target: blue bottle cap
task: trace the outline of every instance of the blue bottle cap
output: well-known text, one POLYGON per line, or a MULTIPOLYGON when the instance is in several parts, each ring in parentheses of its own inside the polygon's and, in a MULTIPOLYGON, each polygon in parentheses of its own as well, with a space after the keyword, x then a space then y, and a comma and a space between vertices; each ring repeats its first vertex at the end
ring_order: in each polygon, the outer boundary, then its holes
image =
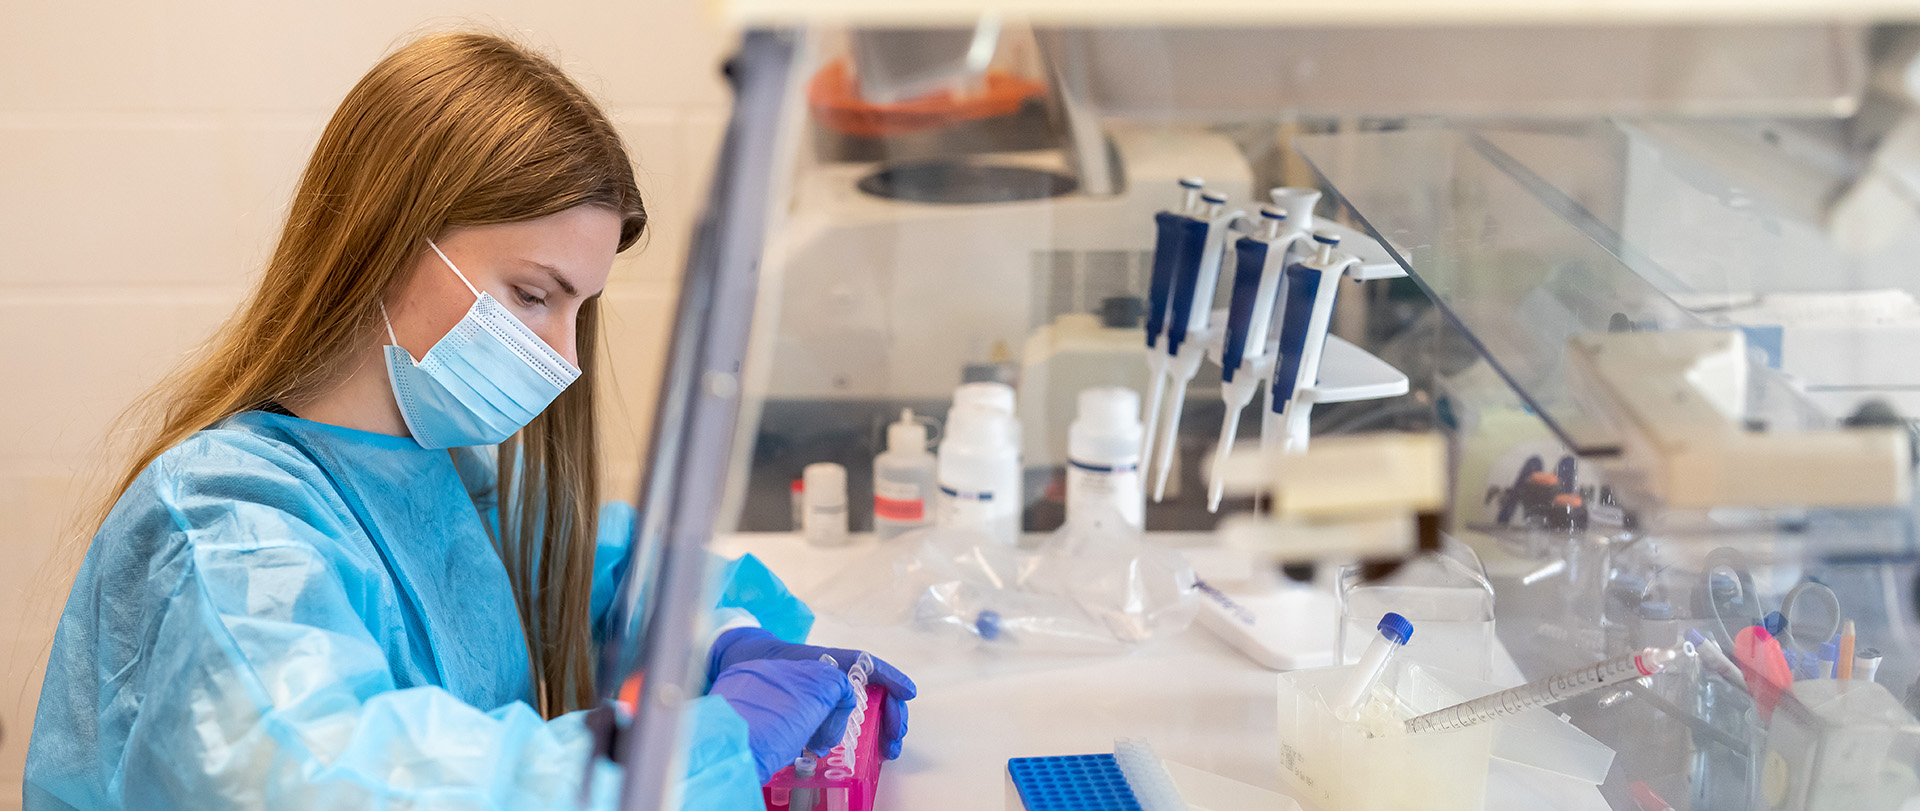
POLYGON ((1665 601, 1645 601, 1640 604, 1640 614, 1643 619, 1661 621, 1673 619, 1673 611, 1670 603, 1665 601))
POLYGON ((1411 623, 1399 614, 1390 612, 1384 615, 1378 624, 1377 629, 1388 639, 1399 645, 1404 645, 1409 641, 1413 631, 1411 623))
POLYGON ((1767 614, 1763 620, 1762 626, 1772 635, 1778 637, 1786 628, 1788 623, 1786 618, 1780 611, 1774 611, 1767 614))
POLYGON ((1000 634, 1000 622, 1001 618, 997 611, 986 609, 979 612, 975 622, 975 628, 982 638, 988 640, 996 639, 1000 634))

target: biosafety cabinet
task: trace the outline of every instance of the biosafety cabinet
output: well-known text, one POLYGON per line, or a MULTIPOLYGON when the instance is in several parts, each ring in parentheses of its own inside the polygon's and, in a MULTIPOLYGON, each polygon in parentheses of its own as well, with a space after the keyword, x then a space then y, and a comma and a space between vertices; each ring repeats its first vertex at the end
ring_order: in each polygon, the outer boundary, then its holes
POLYGON ((1912 490, 1920 380, 1920 30, 1898 4, 1560 4, 920 3, 741 1, 725 9, 745 27, 729 70, 736 102, 681 289, 617 641, 607 647, 601 683, 637 688, 637 716, 609 727, 633 809, 666 807, 678 706, 705 684, 698 652, 707 550, 755 553, 821 613, 814 636, 895 660, 922 682, 907 754, 881 771, 875 808, 1032 806, 1009 759, 1114 752, 1116 737, 1150 743, 1187 807, 1355 808, 1894 809, 1920 806, 1920 558, 1912 490), (1007 488, 1021 532, 1015 556, 1069 533, 1072 427, 1083 390, 1119 386, 1139 395, 1143 548, 1180 570, 1182 616, 1093 651, 1023 650, 976 610, 936 656, 917 654, 916 610, 846 597, 902 591, 873 563, 922 537, 875 541, 873 460, 904 409, 927 425, 929 451, 946 441, 957 386, 1008 384, 1019 466, 1007 488), (1411 619, 1395 701, 1465 699, 1648 649, 1673 652, 1665 669, 1553 701, 1449 745, 1396 748, 1404 792, 1382 791, 1361 765, 1382 751, 1312 719, 1313 687, 1359 659, 1384 611, 1411 619), (802 469, 824 461, 844 467, 849 545, 819 549, 796 537, 802 469))

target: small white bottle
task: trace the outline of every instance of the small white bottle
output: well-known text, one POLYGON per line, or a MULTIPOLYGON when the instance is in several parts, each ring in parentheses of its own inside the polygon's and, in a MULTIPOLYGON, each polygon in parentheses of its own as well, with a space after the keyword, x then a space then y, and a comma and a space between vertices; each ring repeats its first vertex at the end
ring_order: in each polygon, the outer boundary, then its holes
POLYGON ((999 543, 1017 546, 1022 513, 1018 447, 1012 417, 997 410, 970 406, 957 407, 950 411, 937 459, 937 478, 940 494, 936 521, 942 527, 961 527, 978 530, 999 543))
POLYGON ((1070 425, 1066 485, 1066 519, 1070 524, 1099 520, 1102 516, 1115 515, 1134 530, 1144 529, 1144 488, 1139 469, 1143 428, 1139 420, 1139 394, 1125 387, 1102 387, 1083 390, 1079 393, 1077 419, 1070 425))
POLYGON ((813 463, 803 469, 804 492, 803 533, 809 544, 816 546, 843 546, 849 541, 848 529, 846 469, 837 463, 813 463))
POLYGON ((874 528, 877 538, 882 541, 890 540, 913 529, 927 525, 932 518, 929 501, 937 487, 937 465, 935 456, 927 450, 927 431, 925 425, 915 420, 911 409, 903 409, 900 420, 887 427, 887 449, 874 458, 874 528))

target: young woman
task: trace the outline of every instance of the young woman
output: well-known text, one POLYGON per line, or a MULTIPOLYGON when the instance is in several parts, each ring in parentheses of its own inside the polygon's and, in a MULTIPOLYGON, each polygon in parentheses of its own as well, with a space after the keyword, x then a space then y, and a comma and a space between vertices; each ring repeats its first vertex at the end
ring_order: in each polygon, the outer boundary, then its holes
MULTIPOLYGON (((598 339, 597 301, 616 255, 639 239, 647 220, 622 142, 594 103, 550 61, 491 35, 448 34, 421 38, 382 60, 347 96, 321 136, 257 291, 202 354, 149 399, 158 419, 124 475, 91 543, 58 628, 30 745, 24 800, 27 809, 183 808, 570 807, 581 799, 590 743, 578 710, 595 703, 593 631, 609 603, 633 517, 622 505, 597 505, 594 352, 598 339)), ((836 740, 854 700, 843 674, 802 643, 811 615, 750 558, 725 568, 709 654, 710 694, 688 705, 685 807, 760 809, 759 784, 803 749, 836 740)), ((890 689, 885 747, 897 756, 912 682, 885 665, 875 678, 890 689)), ((603 762, 590 788, 596 805, 611 802, 618 771, 603 762)))

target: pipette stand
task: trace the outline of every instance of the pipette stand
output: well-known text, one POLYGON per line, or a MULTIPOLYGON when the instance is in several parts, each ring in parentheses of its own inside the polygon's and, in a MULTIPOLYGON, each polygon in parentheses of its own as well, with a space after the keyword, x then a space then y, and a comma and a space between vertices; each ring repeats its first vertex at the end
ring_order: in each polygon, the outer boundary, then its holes
POLYGON ((854 771, 850 774, 836 762, 842 760, 843 750, 839 745, 819 761, 817 774, 811 778, 796 777, 792 764, 777 772, 762 789, 768 810, 793 811, 868 811, 872 809, 883 760, 879 747, 882 709, 886 698, 885 689, 875 684, 865 687, 867 702, 861 725, 862 732, 855 743, 854 771), (817 804, 813 810, 791 808, 793 789, 816 789, 817 804))

